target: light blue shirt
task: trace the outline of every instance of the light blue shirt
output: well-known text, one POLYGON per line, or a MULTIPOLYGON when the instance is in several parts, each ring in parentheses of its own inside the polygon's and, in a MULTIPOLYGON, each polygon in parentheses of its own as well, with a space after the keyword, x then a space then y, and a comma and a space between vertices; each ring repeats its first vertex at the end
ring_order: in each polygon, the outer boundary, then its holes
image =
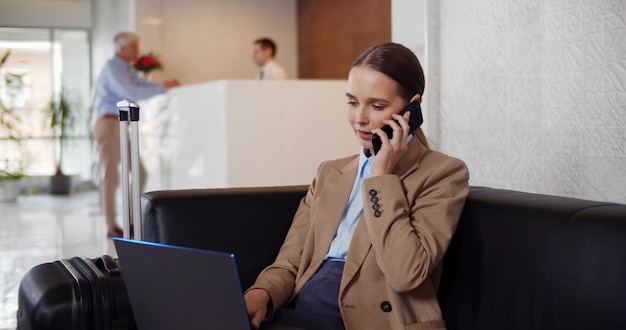
POLYGON ((325 258, 326 260, 345 261, 351 240, 359 220, 363 212, 363 200, 361 192, 361 188, 363 180, 371 176, 370 170, 374 156, 367 157, 363 148, 360 154, 358 172, 350 195, 345 209, 339 224, 336 235, 331 243, 328 253, 325 258))
MULTIPOLYGON (((346 207, 342 216, 335 236, 330 246, 328 253, 325 258, 326 260, 339 261, 346 261, 348 250, 355 230, 360 218, 363 213, 363 199, 361 191, 363 180, 371 177, 371 166, 375 156, 366 156, 365 149, 362 149, 359 158, 358 172, 350 195, 346 207)), ((407 136, 406 142, 407 144, 412 140, 413 136, 411 134, 407 136)))
POLYGON ((96 84, 96 97, 94 109, 98 115, 110 114, 111 115, 118 115, 116 103, 126 98, 136 101, 154 96, 163 93, 165 90, 163 84, 150 82, 140 78, 137 74, 137 71, 128 63, 119 57, 116 55, 106 63, 102 71, 96 84))

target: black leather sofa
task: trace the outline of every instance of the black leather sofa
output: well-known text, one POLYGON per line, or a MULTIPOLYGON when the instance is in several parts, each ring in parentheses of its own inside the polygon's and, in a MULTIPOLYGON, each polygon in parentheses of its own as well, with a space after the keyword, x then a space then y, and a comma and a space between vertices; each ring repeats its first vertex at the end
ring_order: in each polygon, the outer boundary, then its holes
MULTIPOLYGON (((607 203, 481 187, 471 187, 457 230, 445 259, 439 298, 443 313, 450 329, 626 329, 626 205, 607 203)), ((306 192, 307 186, 157 191, 142 195, 142 227, 145 240, 175 245, 229 252, 236 254, 243 289, 250 286, 261 269, 273 261, 283 240, 299 202, 306 192)))

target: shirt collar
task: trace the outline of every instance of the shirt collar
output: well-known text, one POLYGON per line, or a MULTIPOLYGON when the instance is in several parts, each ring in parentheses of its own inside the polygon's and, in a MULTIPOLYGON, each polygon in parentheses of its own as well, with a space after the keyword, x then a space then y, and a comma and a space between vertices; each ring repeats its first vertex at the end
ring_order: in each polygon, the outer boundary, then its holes
POLYGON ((359 164, 357 176, 359 178, 369 178, 370 177, 369 168, 375 156, 374 155, 367 157, 369 156, 365 155, 370 153, 364 148, 362 148, 360 153, 359 156, 359 164), (364 173, 366 176, 364 177, 364 173))

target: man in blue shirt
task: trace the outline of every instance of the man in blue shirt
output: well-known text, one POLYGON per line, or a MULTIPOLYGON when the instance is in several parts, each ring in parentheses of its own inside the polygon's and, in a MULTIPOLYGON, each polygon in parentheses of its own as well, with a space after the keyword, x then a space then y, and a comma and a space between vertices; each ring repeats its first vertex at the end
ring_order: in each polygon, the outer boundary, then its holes
MULTIPOLYGON (((120 138, 117 102, 126 98, 136 100, 145 99, 163 93, 168 89, 180 85, 177 80, 169 80, 163 83, 156 83, 147 81, 140 78, 132 65, 133 61, 138 57, 138 43, 139 39, 137 35, 129 32, 120 32, 114 38, 116 52, 115 56, 106 63, 96 84, 96 97, 94 107, 95 114, 97 118, 93 128, 93 135, 97 142, 100 160, 104 174, 101 184, 101 195, 109 237, 123 237, 122 231, 116 221, 115 192, 119 185, 120 145, 120 138)), ((146 170, 140 160, 140 189, 142 192, 146 181, 146 170)))

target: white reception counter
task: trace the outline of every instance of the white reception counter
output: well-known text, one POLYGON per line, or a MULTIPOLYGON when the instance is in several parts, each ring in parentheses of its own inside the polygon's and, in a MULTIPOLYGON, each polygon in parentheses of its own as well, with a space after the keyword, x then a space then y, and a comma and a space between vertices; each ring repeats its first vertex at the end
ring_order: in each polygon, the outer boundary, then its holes
POLYGON ((346 80, 294 80, 278 81, 222 80, 185 86, 170 90, 167 95, 140 102, 142 107, 141 130, 141 148, 142 156, 150 175, 146 190, 290 185, 309 184, 315 175, 319 164, 324 160, 338 158, 358 153, 359 145, 347 122, 346 105, 346 80))

